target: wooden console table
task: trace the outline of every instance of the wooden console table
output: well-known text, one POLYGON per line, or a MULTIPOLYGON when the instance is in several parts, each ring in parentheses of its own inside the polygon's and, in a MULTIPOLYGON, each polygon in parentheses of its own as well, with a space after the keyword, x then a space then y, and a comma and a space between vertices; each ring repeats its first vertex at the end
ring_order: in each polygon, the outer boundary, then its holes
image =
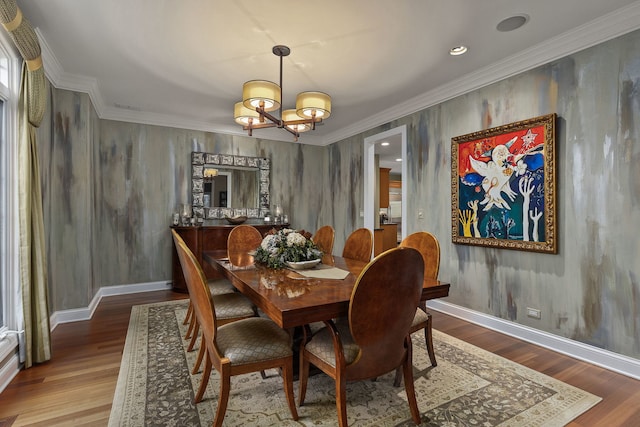
MULTIPOLYGON (((221 278, 224 277, 207 262, 203 262, 202 255, 202 251, 226 250, 228 237, 231 230, 237 225, 233 225, 219 224, 221 225, 187 226, 186 227, 178 226, 171 227, 180 235, 197 258, 201 265, 205 274, 208 279, 221 278)), ((185 293, 187 292, 186 284, 175 246, 176 245, 172 245, 172 287, 174 291, 185 293)), ((279 229, 290 226, 287 224, 247 224, 254 226, 264 235, 273 228, 279 229)))

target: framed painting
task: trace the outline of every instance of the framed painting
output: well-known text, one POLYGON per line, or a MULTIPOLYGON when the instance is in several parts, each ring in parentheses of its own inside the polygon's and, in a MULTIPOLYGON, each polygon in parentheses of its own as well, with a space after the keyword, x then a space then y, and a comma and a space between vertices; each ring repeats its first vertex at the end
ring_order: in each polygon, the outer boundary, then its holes
POLYGON ((452 222, 452 243, 551 253, 557 253, 556 216, 555 130, 556 113, 542 116, 452 138, 452 195, 451 200, 452 222))

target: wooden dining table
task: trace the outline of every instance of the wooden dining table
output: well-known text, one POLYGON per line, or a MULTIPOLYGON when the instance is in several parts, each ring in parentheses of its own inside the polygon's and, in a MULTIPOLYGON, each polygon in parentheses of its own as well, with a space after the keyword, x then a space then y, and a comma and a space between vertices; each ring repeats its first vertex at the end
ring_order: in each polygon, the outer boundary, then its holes
MULTIPOLYGON (((346 277, 341 279, 307 277, 294 270, 287 269, 275 270, 256 265, 250 253, 234 253, 224 250, 202 251, 202 259, 209 263, 277 324, 285 330, 311 323, 340 317, 348 315, 349 304, 353 288, 360 273, 368 263, 338 256, 324 255, 321 266, 329 266, 344 270, 346 277)), ((422 301, 448 296, 450 284, 435 279, 425 279, 421 297, 422 301)))

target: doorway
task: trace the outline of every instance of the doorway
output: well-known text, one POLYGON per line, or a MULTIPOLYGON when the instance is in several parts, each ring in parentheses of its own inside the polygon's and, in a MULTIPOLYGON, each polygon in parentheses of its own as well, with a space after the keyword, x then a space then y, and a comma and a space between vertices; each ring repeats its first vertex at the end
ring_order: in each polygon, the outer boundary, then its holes
MULTIPOLYGON (((392 166, 392 170, 399 170, 402 180, 406 180, 407 172, 406 157, 407 147, 406 124, 366 138, 364 142, 364 227, 373 230, 379 226, 375 222, 376 214, 375 210, 377 185, 378 167, 385 165, 387 167, 392 166), (376 154, 380 155, 381 145, 384 141, 390 143, 386 148, 391 149, 386 151, 382 160, 376 161, 376 154), (401 159, 399 168, 385 162, 391 159, 401 159)), ((407 214, 407 185, 401 185, 401 238, 405 239, 407 230, 406 224, 407 214)))

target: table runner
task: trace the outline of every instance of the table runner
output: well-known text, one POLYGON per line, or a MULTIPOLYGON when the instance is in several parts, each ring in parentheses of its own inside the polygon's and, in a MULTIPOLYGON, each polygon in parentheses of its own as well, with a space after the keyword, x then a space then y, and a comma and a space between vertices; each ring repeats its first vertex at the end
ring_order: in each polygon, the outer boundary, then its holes
POLYGON ((311 269, 305 270, 294 270, 298 273, 306 277, 315 278, 344 280, 351 272, 339 268, 320 264, 311 269))

